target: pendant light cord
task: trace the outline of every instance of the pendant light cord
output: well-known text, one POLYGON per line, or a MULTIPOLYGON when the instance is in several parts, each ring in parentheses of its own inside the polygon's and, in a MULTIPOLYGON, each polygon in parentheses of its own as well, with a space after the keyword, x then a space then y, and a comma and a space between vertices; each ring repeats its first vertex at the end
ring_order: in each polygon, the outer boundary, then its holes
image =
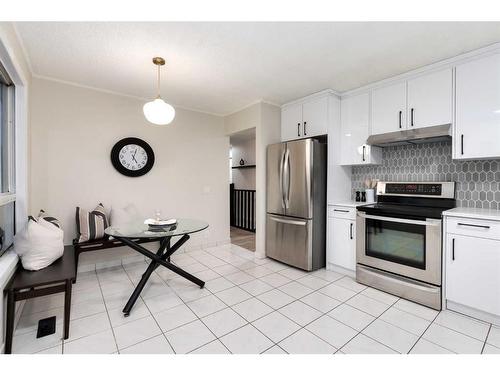
POLYGON ((158 83, 158 94, 157 98, 158 98, 162 97, 160 95, 160 65, 158 65, 158 73, 157 77, 158 83))

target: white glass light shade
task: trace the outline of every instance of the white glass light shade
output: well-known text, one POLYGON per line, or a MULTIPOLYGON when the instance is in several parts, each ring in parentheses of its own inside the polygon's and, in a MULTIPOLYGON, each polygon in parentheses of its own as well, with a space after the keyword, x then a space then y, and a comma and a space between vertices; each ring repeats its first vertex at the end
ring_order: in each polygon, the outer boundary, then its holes
POLYGON ((154 124, 159 125, 166 125, 172 122, 175 116, 175 109, 169 104, 164 101, 160 98, 156 98, 156 99, 152 101, 145 104, 143 108, 144 115, 148 121, 154 124))

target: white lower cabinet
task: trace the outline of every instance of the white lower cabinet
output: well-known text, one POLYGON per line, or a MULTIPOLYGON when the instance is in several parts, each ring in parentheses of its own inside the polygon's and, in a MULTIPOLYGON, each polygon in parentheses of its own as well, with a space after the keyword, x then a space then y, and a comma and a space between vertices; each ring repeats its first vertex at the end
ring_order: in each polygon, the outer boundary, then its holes
POLYGON ((350 218, 346 218, 345 215, 351 215, 343 211, 355 211, 355 209, 348 209, 340 206, 338 207, 334 206, 336 210, 331 216, 329 212, 328 223, 327 269, 339 272, 353 276, 356 268, 356 233, 355 220, 350 218))
POLYGON ((448 218, 446 225, 447 231, 445 245, 445 278, 445 291, 447 307, 469 315, 498 324, 500 320, 500 236, 496 238, 490 235, 498 223, 482 220, 448 218))

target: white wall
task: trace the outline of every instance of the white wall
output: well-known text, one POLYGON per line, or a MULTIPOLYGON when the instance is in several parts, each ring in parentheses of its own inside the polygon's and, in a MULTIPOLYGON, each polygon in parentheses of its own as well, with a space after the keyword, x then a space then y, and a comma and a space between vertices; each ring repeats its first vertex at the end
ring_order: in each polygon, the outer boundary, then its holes
POLYGON ((260 257, 265 257, 266 215, 266 174, 267 152, 267 146, 281 141, 281 111, 280 107, 265 103, 261 103, 261 122, 256 131, 256 164, 262 167, 257 169, 256 178, 256 188, 257 192, 256 213, 257 216, 256 221, 256 255, 260 257))
POLYGON ((40 79, 33 79, 31 93, 31 163, 30 210, 33 214, 41 208, 61 219, 65 234, 65 242, 69 244, 75 236, 75 207, 79 205, 92 210, 100 201, 106 206, 123 206, 132 201, 147 218, 153 216, 155 208, 160 208, 164 216, 197 218, 209 222, 211 228, 193 236, 188 245, 210 245, 229 241, 228 162, 229 139, 225 134, 223 118, 202 113, 178 109, 174 122, 167 126, 154 126, 145 121, 142 111, 142 102, 136 99, 40 79), (110 150, 119 139, 131 136, 142 138, 151 145, 155 153, 155 164, 152 170, 144 176, 136 178, 125 177, 116 171, 110 161, 110 150))
POLYGON ((260 125, 261 119, 261 102, 249 106, 239 111, 229 115, 224 118, 224 123, 226 134, 230 135, 248 129, 255 128, 260 125))
MULTIPOLYGON (((232 166, 239 166, 240 159, 244 160, 246 165, 255 165, 256 161, 255 153, 256 147, 255 138, 243 140, 235 139, 231 138, 232 158, 232 166)), ((256 184, 256 168, 244 168, 242 169, 232 169, 232 181, 236 189, 246 189, 255 190, 256 184)))
POLYGON ((266 173, 267 145, 281 142, 281 130, 280 126, 281 116, 281 108, 264 102, 260 102, 245 108, 240 111, 225 117, 225 130, 228 135, 247 129, 254 127, 256 128, 256 256, 261 257, 265 257, 265 238, 266 208, 266 173))

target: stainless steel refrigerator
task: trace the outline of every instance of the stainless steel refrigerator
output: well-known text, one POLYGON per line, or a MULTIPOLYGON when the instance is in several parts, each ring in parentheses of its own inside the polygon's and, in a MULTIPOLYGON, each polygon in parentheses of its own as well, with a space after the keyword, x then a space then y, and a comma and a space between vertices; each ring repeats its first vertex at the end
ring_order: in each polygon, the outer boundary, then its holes
POLYGON ((314 270, 325 266, 326 240, 326 187, 327 165, 327 145, 314 139, 306 139, 269 145, 267 151, 267 206, 266 229, 266 255, 272 258, 292 266, 306 270, 314 270))

